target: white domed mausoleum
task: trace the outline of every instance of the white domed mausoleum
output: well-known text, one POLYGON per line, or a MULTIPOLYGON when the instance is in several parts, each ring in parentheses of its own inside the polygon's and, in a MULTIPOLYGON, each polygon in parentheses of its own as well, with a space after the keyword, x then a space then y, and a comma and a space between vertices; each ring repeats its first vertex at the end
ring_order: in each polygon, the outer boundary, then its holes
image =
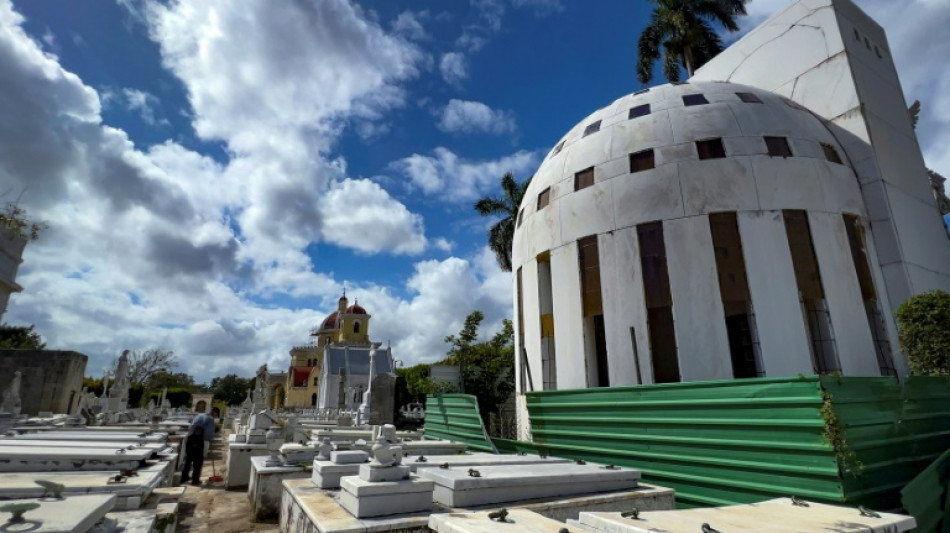
POLYGON ((848 0, 792 3, 702 68, 686 83, 653 87, 620 98, 583 119, 562 138, 541 163, 528 188, 516 223, 513 252, 518 392, 528 391, 837 372, 858 376, 907 375, 907 364, 897 348, 893 311, 911 295, 937 288, 950 289, 950 248, 882 29, 848 0))

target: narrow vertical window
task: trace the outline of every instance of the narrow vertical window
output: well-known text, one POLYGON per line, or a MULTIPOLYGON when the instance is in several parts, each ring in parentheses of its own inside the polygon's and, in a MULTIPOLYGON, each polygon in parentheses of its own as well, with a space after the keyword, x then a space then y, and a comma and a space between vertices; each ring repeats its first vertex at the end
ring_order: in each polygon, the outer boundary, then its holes
POLYGON ((813 369, 816 373, 823 374, 840 370, 831 318, 827 306, 806 212, 798 210, 785 210, 783 216, 797 285, 800 296, 812 354, 813 369))
POLYGON ((655 158, 653 149, 645 150, 630 155, 630 172, 633 173, 655 168, 655 158))
POLYGON ((589 187, 594 184, 594 167, 590 167, 575 174, 574 181, 574 189, 575 191, 589 187))
POLYGON ((695 142, 699 159, 701 160, 718 158, 722 158, 726 157, 723 143, 721 138, 715 138, 711 139, 701 140, 695 142))
POLYGON ((524 212, 524 208, 521 208, 517 217, 516 228, 520 228, 521 225, 523 220, 524 212))
POLYGON ((588 125, 585 129, 583 135, 585 137, 600 130, 601 123, 600 119, 588 125))
POLYGON ((538 256, 538 282, 541 358, 542 384, 544 390, 555 390, 557 386, 557 372, 554 330, 553 299, 553 290, 551 275, 550 253, 546 252, 538 256))
POLYGON ((604 387, 609 386, 609 373, 606 346, 606 340, 600 277, 598 243, 595 235, 578 240, 578 250, 580 277, 582 291, 583 327, 588 344, 586 351, 587 368, 592 369, 588 375, 591 387, 604 387))
POLYGON ((537 206, 537 210, 542 209, 548 205, 550 200, 550 188, 546 188, 538 195, 537 206))
POLYGON ((518 267, 516 275, 517 305, 517 314, 518 326, 516 342, 517 355, 520 359, 521 365, 520 380, 518 393, 523 394, 529 390, 533 390, 533 387, 526 387, 526 383, 530 383, 531 378, 526 355, 524 337, 523 289, 522 268, 518 267))
POLYGON ((772 157, 791 157, 792 153, 786 137, 777 137, 765 136, 764 138, 766 143, 768 155, 772 157))
POLYGON ((733 369, 734 378, 747 378, 763 376, 761 356, 752 304, 745 267, 743 250, 735 212, 709 214, 709 220, 715 256, 718 278, 733 369))
POLYGON ((852 258, 859 284, 875 349, 877 360, 881 375, 897 376, 897 371, 894 364, 891 346, 887 336, 886 329, 871 274, 864 236, 863 228, 858 217, 845 214, 843 217, 852 258))
POLYGON ((672 301, 663 234, 662 222, 637 225, 641 265, 643 276, 645 302, 647 309, 648 334, 654 383, 678 382, 681 380, 678 362, 674 322, 672 314, 672 301))

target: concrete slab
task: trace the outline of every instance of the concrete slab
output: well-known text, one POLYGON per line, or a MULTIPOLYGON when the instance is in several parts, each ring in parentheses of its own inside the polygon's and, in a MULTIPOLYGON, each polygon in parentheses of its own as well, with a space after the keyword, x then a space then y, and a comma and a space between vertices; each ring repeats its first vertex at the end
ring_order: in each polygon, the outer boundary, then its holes
POLYGON ((89 441, 55 440, 11 439, 0 439, 0 453, 8 447, 26 447, 35 448, 39 447, 48 448, 98 448, 136 450, 148 450, 153 454, 166 450, 169 446, 164 443, 151 443, 124 441, 89 441))
POLYGON ((485 453, 473 453, 469 454, 437 455, 418 456, 403 459, 403 464, 410 467, 411 471, 415 472, 419 469, 426 468, 437 468, 446 463, 451 467, 472 467, 479 468, 483 466, 539 464, 568 464, 574 462, 569 459, 550 457, 543 458, 537 455, 501 455, 485 453), (425 457, 425 462, 419 461, 420 457, 425 457))
POLYGON ((67 499, 82 494, 115 494, 117 498, 115 506, 116 510, 137 509, 153 491, 163 485, 163 476, 161 472, 141 472, 118 483, 113 481, 118 471, 75 473, 71 472, 21 473, 7 473, 0 477, 0 499, 18 499, 41 498, 47 490, 36 483, 36 480, 48 481, 63 485, 63 494, 67 499))
MULTIPOLYGON (((433 503, 433 495, 434 482, 412 475, 407 479, 395 481, 368 481, 363 478, 363 470, 370 465, 362 465, 359 477, 345 477, 341 479, 340 505, 356 518, 365 518, 431 511, 433 503)), ((402 470, 408 473, 408 469, 402 470)))
POLYGON ((14 439, 35 440, 58 440, 81 441, 104 441, 127 442, 136 442, 143 441, 153 443, 166 442, 169 436, 164 433, 159 433, 147 434, 139 432, 111 432, 99 431, 95 432, 71 431, 45 431, 43 432, 27 433, 13 436, 8 438, 14 439))
POLYGON ((478 475, 473 477, 471 468, 459 467, 446 469, 426 468, 418 470, 420 476, 434 481, 436 485, 433 496, 436 502, 451 507, 466 507, 541 498, 611 491, 628 490, 635 488, 640 477, 640 471, 619 468, 611 470, 599 465, 557 464, 530 464, 524 465, 488 466, 477 468, 478 475))
MULTIPOLYGON (((110 494, 76 496, 61 500, 38 500, 32 499, 7 501, 0 503, 0 507, 17 503, 38 503, 39 507, 25 513, 23 517, 25 521, 19 524, 5 524, 4 529, 11 532, 16 531, 21 531, 33 533, 85 533, 97 523, 105 517, 108 512, 112 510, 117 496, 110 494)), ((5 523, 12 515, 5 512, 0 512, 0 522, 5 523)))
POLYGON ((661 530, 668 533, 694 533, 703 529, 703 523, 720 531, 755 531, 759 533, 824 533, 831 531, 842 533, 896 533, 908 531, 917 526, 914 517, 887 513, 876 513, 878 517, 862 515, 860 509, 807 502, 807 507, 795 505, 787 498, 780 498, 755 504, 670 511, 642 512, 637 519, 620 517, 619 513, 580 513, 577 523, 594 531, 617 533, 652 533, 661 530))
POLYGON ((0 456, 0 472, 29 472, 74 471, 133 470, 152 453, 147 450, 121 450, 101 448, 47 448, 25 447, 4 447, 0 456))
POLYGON ((497 511, 486 511, 467 513, 432 514, 429 518, 428 527, 438 533, 558 533, 565 527, 565 523, 545 517, 534 512, 523 509, 510 509, 504 521, 490 518, 488 515, 497 511))

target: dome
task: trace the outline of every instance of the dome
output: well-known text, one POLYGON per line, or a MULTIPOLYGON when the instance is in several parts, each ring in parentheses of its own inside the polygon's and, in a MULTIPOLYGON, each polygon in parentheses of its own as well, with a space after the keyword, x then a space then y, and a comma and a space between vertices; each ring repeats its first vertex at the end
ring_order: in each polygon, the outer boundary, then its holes
POLYGON ((346 314, 367 315, 368 314, 364 308, 356 303, 353 305, 348 307, 344 312, 346 314))
POLYGON ((334 312, 329 315, 324 320, 321 324, 319 331, 328 330, 332 330, 337 329, 337 324, 338 312, 334 312))
POLYGON ((585 237, 645 223, 727 211, 749 211, 795 209, 863 215, 863 206, 857 181, 836 138, 820 118, 787 98, 758 88, 725 82, 693 82, 653 87, 627 95, 592 113, 569 131, 543 160, 526 191, 520 210, 513 244, 513 266, 517 267, 543 253, 585 237))

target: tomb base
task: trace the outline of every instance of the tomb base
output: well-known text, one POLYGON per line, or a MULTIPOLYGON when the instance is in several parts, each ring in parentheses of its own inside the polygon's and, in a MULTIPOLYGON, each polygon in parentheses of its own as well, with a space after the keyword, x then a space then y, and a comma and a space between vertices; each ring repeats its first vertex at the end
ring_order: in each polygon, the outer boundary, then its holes
POLYGON ((337 464, 332 461, 318 460, 314 460, 313 465, 313 470, 311 478, 312 482, 318 487, 323 489, 340 488, 340 481, 343 476, 356 476, 359 472, 360 464, 356 463, 346 464, 337 464))
POLYGON ((430 510, 432 506, 432 494, 435 483, 413 476, 405 480, 372 482, 363 479, 361 467, 361 477, 344 477, 341 481, 340 505, 355 517, 360 518, 412 513, 430 510))

